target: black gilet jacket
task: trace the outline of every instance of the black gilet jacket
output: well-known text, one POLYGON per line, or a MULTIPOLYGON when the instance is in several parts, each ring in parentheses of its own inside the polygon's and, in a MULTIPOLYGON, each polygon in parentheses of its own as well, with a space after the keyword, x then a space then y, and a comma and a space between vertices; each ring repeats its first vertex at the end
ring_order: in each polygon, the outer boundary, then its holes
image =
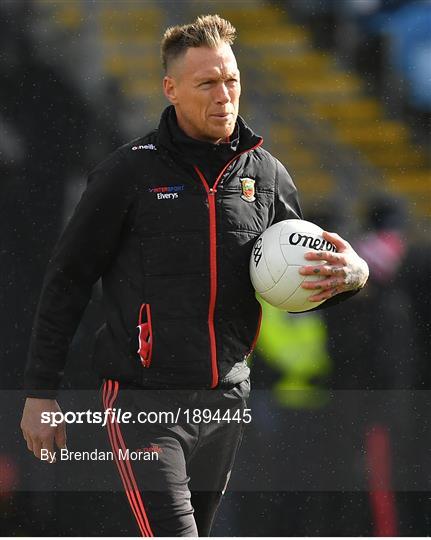
POLYGON ((254 240, 270 225, 281 220, 301 217, 295 186, 283 165, 262 147, 262 140, 238 117, 236 147, 230 147, 232 158, 222 165, 216 177, 207 179, 204 154, 201 158, 201 167, 184 154, 185 145, 177 145, 168 124, 174 110, 169 106, 163 113, 158 129, 119 148, 90 173, 87 187, 69 223, 55 248, 48 267, 34 324, 25 379, 28 396, 54 397, 61 380, 69 345, 91 295, 93 285, 101 276, 106 322, 96 336, 95 366, 99 376, 151 388, 211 388, 234 385, 248 377, 247 358, 254 346, 260 322, 260 307, 249 278, 249 260, 254 240), (254 185, 254 194, 245 188, 254 185))

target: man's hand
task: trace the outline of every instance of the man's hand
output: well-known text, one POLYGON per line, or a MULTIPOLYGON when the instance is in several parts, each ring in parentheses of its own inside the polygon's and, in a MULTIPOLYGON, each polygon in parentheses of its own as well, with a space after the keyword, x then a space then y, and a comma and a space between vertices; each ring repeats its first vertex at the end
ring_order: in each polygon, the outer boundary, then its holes
POLYGON ((321 276, 322 279, 314 281, 304 281, 301 286, 305 289, 316 290, 315 294, 309 297, 309 301, 318 302, 334 296, 339 293, 360 288, 364 286, 369 276, 369 271, 367 263, 357 254, 349 243, 341 238, 338 234, 324 231, 322 236, 336 246, 338 252, 320 251, 309 252, 305 256, 306 259, 311 261, 325 261, 322 265, 308 266, 301 267, 299 271, 301 275, 310 275, 321 276))
POLYGON ((22 430, 25 441, 26 440, 28 448, 37 458, 41 459, 41 449, 46 449, 51 452, 54 452, 54 440, 58 448, 66 448, 66 431, 64 422, 55 427, 41 423, 41 414, 46 411, 51 412, 62 412, 56 400, 50 399, 28 398, 27 397, 20 426, 22 430))

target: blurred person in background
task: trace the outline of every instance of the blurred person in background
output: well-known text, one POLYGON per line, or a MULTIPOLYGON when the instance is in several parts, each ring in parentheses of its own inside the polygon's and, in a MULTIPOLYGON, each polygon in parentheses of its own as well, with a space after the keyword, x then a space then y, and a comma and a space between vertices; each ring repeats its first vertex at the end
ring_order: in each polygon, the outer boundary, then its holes
POLYGON ((370 281, 365 294, 355 300, 355 309, 353 314, 345 312, 341 307, 335 309, 334 313, 326 313, 330 337, 330 353, 336 363, 337 368, 334 374, 333 387, 343 389, 352 388, 377 389, 410 387, 412 380, 412 334, 410 308, 410 301, 407 294, 405 280, 402 276, 407 250, 407 244, 405 228, 406 215, 403 203, 385 193, 370 200, 367 209, 365 232, 355 243, 357 249, 367 261, 370 267, 370 281), (343 332, 335 333, 330 332, 339 324, 338 319, 340 308, 342 312, 343 332), (361 345, 360 350, 356 347, 358 339, 353 340, 353 335, 358 337, 361 345), (344 338, 351 334, 351 339, 344 338))
MULTIPOLYGON (((368 485, 368 493, 356 493, 351 497, 366 510, 361 515, 352 513, 352 523, 359 519, 359 529, 376 536, 422 534, 430 529, 426 508, 429 503, 426 493, 409 493, 422 482, 414 477, 418 470, 425 477, 430 468, 421 445, 413 453, 418 435, 425 444, 427 436, 421 425, 420 413, 424 397, 414 392, 409 399, 407 391, 429 388, 429 364, 425 365, 430 352, 425 352, 430 337, 424 328, 429 328, 430 313, 426 282, 430 267, 430 246, 425 243, 420 247, 408 240, 406 225, 406 201, 381 193, 368 200, 364 232, 353 244, 369 264, 370 278, 366 293, 351 300, 355 308, 347 313, 341 305, 324 312, 329 332, 329 352, 335 365, 331 385, 336 390, 358 390, 355 429, 351 439, 351 449, 346 448, 346 459, 351 461, 353 470, 358 470, 368 485)), ((327 511, 335 515, 346 510, 341 499, 337 504, 329 505, 327 511)))

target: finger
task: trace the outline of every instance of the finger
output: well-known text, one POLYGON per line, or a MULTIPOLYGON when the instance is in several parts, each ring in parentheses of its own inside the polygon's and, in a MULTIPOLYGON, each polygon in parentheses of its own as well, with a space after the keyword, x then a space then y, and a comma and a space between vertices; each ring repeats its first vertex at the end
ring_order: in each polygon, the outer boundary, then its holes
POLYGON ((32 450, 35 456, 39 459, 41 459, 41 452, 42 444, 40 440, 38 439, 33 439, 32 444, 32 450))
POLYGON ((55 442, 58 448, 66 448, 66 444, 67 440, 65 424, 63 423, 59 425, 58 425, 55 432, 55 442))
POLYGON ((341 252, 345 250, 350 248, 351 246, 349 243, 336 233, 333 232, 323 231, 322 235, 325 239, 326 240, 332 243, 336 247, 338 252, 341 252))
POLYGON ((316 294, 313 295, 308 298, 309 301, 314 302, 320 302, 328 299, 343 291, 337 288, 332 288, 334 289, 327 289, 326 291, 316 294))
POLYGON ((321 290, 322 292, 328 290, 341 287, 344 285, 344 280, 340 276, 335 278, 321 280, 311 281, 304 280, 301 284, 301 287, 308 290, 321 290))
POLYGON ((48 450, 52 455, 54 452, 54 436, 49 436, 42 440, 41 446, 42 448, 48 450))
POLYGON ((331 276, 335 275, 343 277, 346 277, 346 271, 345 267, 341 266, 321 265, 316 266, 304 266, 299 269, 299 273, 302 275, 322 275, 331 276))
MULTIPOLYGON (((55 463, 56 461, 53 442, 55 438, 51 437, 47 437, 46 439, 41 440, 37 440, 35 444, 33 444, 33 448, 35 456, 42 461, 42 450, 49 452, 48 456, 53 456, 48 461, 46 457, 43 460, 49 463, 55 463)), ((45 457, 47 454, 45 451, 44 453, 45 457)))
POLYGON ((25 432, 24 438, 27 444, 27 447, 29 451, 33 452, 33 447, 32 438, 26 433, 25 432))
POLYGON ((345 264, 345 260, 343 256, 337 253, 326 251, 315 251, 311 252, 307 252, 303 257, 307 260, 323 261, 322 260, 333 263, 339 266, 343 266, 345 264))

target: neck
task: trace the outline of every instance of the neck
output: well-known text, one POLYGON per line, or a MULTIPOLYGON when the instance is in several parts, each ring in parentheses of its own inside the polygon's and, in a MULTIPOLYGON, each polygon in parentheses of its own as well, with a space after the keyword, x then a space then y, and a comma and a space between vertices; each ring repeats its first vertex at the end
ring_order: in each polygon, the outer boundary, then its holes
POLYGON ((222 142, 229 142, 230 136, 223 138, 212 138, 199 133, 187 122, 184 119, 176 109, 176 116, 178 125, 181 130, 188 136, 193 139, 200 141, 214 144, 218 144, 222 142))

